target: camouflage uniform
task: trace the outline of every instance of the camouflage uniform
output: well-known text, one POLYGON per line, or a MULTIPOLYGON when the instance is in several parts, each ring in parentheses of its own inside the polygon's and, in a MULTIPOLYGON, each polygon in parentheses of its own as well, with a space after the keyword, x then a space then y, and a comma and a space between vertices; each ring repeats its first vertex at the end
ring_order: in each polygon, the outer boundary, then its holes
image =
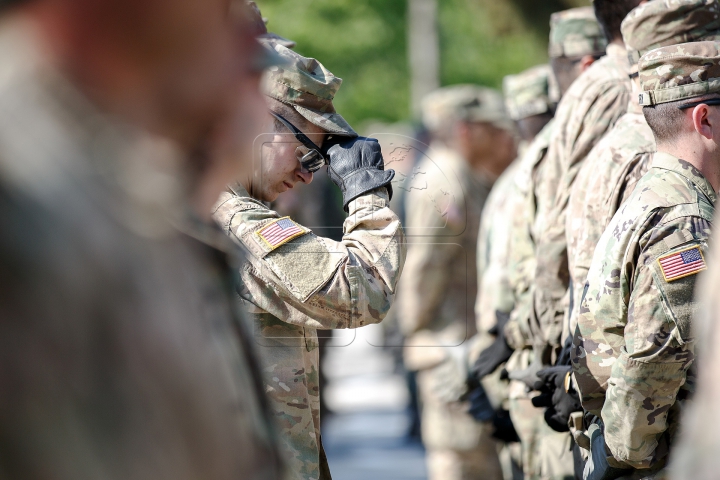
MULTIPOLYGON (((716 197, 713 187, 692 164, 662 151, 652 156, 650 170, 638 183, 632 195, 616 214, 600 239, 588 277, 573 345, 573 362, 575 377, 585 409, 601 418, 610 467, 634 469, 633 478, 653 475, 664 467, 678 426, 682 404, 694 389, 694 376, 691 370, 694 358, 694 337, 691 332, 692 319, 698 308, 693 296, 697 273, 705 268, 704 258, 716 197)), ((716 42, 696 42, 660 48, 647 53, 638 63, 641 85, 640 104, 648 105, 689 99, 720 90, 720 50, 716 42)))
MULTIPOLYGON (((522 282, 522 275, 513 274, 511 259, 532 251, 532 247, 513 250, 529 236, 524 236, 514 228, 522 224, 516 216, 525 213, 528 199, 527 190, 530 180, 530 173, 536 166, 544 151, 541 140, 521 147, 519 156, 494 184, 483 210, 477 248, 478 283, 479 287, 475 309, 478 337, 476 348, 488 345, 493 339, 487 332, 496 325, 496 312, 511 314, 515 310, 517 296, 524 293, 525 286, 518 288, 517 281, 522 282)), ((504 79, 504 91, 508 113, 513 120, 518 121, 531 116, 552 112, 556 103, 551 96, 551 71, 549 65, 541 65, 504 79)), ((508 381, 499 379, 499 375, 490 375, 481 381, 494 406, 510 410, 508 381)), ((527 459, 530 449, 523 449, 521 444, 512 443, 507 446, 509 456, 521 467, 527 459)), ((539 138, 549 138, 544 129, 539 138)))
MULTIPOLYGON (((628 107, 628 111, 590 153, 573 185, 569 204, 566 229, 569 266, 573 288, 572 310, 569 323, 564 331, 563 339, 575 330, 583 289, 595 248, 606 226, 621 204, 630 196, 637 182, 646 172, 649 167, 650 154, 656 150, 654 137, 642 114, 641 108, 634 97, 628 107)), ((718 17, 720 6, 715 0, 664 0, 651 2, 640 6, 631 12, 622 24, 623 39, 627 47, 632 70, 637 71, 637 61, 642 55, 655 48, 691 41, 713 38, 720 28, 718 17)))
MULTIPOLYGON (((508 264, 508 276, 514 292, 515 305, 505 332, 506 339, 515 352, 506 366, 509 372, 522 371, 534 361, 533 345, 543 342, 544 336, 532 313, 533 307, 532 285, 534 281, 536 265, 537 218, 540 196, 546 193, 543 189, 550 142, 557 132, 558 120, 556 116, 537 136, 522 158, 515 179, 515 190, 518 197, 513 209, 508 264)), ((533 407, 525 383, 514 379, 509 386, 510 414, 521 441, 523 449, 523 469, 527 479, 567 478, 573 475, 572 455, 569 451, 570 436, 551 430, 545 422, 542 410, 533 407)), ((579 8, 552 15, 549 53, 551 57, 593 55, 605 48, 606 42, 591 8, 579 8)))
POLYGON ((44 57, 32 28, 5 20, 0 31, 0 57, 6 70, 0 85, 0 326, 0 473, 1 478, 114 479, 276 479, 281 475, 279 457, 249 338, 237 309, 227 257, 238 250, 216 229, 182 215, 190 190, 187 159, 167 141, 152 137, 99 110, 44 57))
MULTIPOLYGON (((629 65, 625 48, 611 43, 606 49, 607 55, 593 64, 579 76, 562 98, 556 114, 556 125, 537 190, 538 210, 536 219, 537 243, 537 262, 533 293, 534 311, 543 336, 533 340, 546 349, 560 347, 563 321, 568 302, 567 295, 569 283, 565 234, 565 222, 570 190, 582 163, 592 148, 626 111, 630 96, 629 65)), ((553 360, 545 357, 544 362, 553 360)))
MULTIPOLYGON (((251 196, 242 185, 234 185, 220 197, 214 209, 213 217, 226 233, 242 247, 247 258, 240 271, 241 283, 240 296, 246 309, 253 319, 254 333, 263 372, 263 382, 271 403, 272 412, 278 421, 291 479, 329 479, 330 475, 320 436, 320 424, 317 329, 356 328, 381 321, 389 309, 405 257, 404 234, 398 218, 388 207, 389 195, 384 186, 359 197, 349 203, 349 215, 343 226, 343 239, 339 242, 316 236, 307 228, 279 215, 251 196), (267 230, 289 226, 295 233, 275 243, 267 230)), ((272 68, 263 80, 264 94, 293 106, 302 115, 314 124, 334 133, 354 135, 354 131, 333 108, 332 101, 342 82, 314 59, 303 57, 281 46, 275 46, 276 51, 288 62, 285 66, 272 68)))
MULTIPOLYGON (((459 154, 439 141, 434 141, 414 171, 423 173, 439 171, 435 174, 424 175, 426 189, 409 191, 406 197, 407 226, 418 236, 413 236, 401 282, 398 302, 401 324, 406 335, 405 362, 409 369, 418 371, 418 381, 422 403, 422 438, 427 451, 429 479, 501 479, 502 475, 491 427, 476 422, 467 412, 468 404, 459 400, 467 375, 466 341, 476 333, 472 300, 477 295, 476 252, 481 214, 492 185, 492 179, 473 170, 459 154), (462 373, 453 375, 458 381, 459 394, 453 396, 444 394, 450 369, 456 365, 456 356, 463 365, 462 373)), ((489 89, 465 85, 444 88, 431 94, 423 101, 423 121, 432 132, 457 120, 490 122, 510 128, 501 95, 489 89)))

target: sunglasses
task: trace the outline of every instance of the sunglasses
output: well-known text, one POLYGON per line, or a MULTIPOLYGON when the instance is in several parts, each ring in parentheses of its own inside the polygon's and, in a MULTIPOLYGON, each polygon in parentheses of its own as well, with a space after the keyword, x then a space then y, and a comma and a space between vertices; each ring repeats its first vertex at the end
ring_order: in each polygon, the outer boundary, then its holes
POLYGON ((693 108, 699 105, 705 104, 706 105, 720 105, 720 98, 713 98, 703 101, 701 101, 689 103, 678 106, 678 109, 685 110, 683 109, 693 108))
POLYGON ((328 163, 322 152, 321 147, 318 146, 296 127, 282 116, 276 112, 270 111, 270 114, 284 125, 295 137, 302 145, 297 147, 295 154, 301 165, 301 172, 306 173, 312 173, 317 171, 328 163))

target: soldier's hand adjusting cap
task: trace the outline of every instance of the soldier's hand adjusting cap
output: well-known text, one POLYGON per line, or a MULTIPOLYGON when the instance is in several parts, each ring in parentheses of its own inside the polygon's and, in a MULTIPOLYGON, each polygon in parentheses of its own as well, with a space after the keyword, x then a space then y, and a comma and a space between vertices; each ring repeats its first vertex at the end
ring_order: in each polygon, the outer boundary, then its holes
POLYGON ((384 161, 379 143, 376 139, 364 137, 349 138, 345 137, 334 137, 326 141, 323 147, 329 160, 328 173, 331 179, 342 190, 344 210, 348 211, 348 205, 354 199, 377 188, 386 187, 391 198, 392 190, 391 182, 395 174, 394 170, 384 170, 384 161))

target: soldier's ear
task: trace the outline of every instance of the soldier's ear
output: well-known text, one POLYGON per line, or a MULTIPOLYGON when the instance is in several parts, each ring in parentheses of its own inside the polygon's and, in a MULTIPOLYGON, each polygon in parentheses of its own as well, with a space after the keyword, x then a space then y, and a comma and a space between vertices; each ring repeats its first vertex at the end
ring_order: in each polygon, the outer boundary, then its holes
POLYGON ((581 73, 588 69, 592 64, 596 61, 594 56, 590 55, 585 55, 580 59, 579 64, 580 71, 581 73))
POLYGON ((704 104, 700 104, 693 108, 690 113, 695 131, 708 140, 712 140, 716 138, 715 129, 720 136, 720 115, 716 108, 704 104))

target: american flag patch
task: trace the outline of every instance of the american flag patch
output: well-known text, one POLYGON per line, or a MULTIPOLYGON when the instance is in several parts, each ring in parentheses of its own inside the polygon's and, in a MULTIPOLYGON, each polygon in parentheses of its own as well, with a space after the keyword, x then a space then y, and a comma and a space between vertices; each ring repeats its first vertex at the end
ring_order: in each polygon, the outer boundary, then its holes
POLYGON ((265 226, 256 233, 264 243, 272 249, 274 249, 295 238, 302 235, 308 231, 301 227, 288 217, 283 217, 272 222, 265 226))
POLYGON ((666 255, 659 258, 658 262, 665 278, 666 282, 670 282, 687 276, 695 274, 707 268, 702 252, 698 246, 694 246, 681 251, 666 255))

